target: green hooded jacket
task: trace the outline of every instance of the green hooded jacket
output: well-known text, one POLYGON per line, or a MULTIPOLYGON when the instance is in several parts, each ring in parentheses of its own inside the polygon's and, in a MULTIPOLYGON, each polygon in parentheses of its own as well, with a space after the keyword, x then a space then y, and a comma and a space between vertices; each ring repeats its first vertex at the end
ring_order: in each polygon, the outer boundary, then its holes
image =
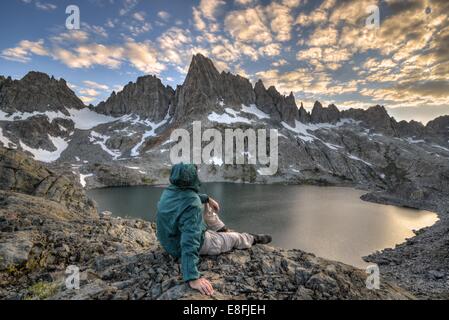
POLYGON ((181 163, 174 166, 171 171, 170 180, 170 185, 164 190, 159 201, 157 211, 157 236, 159 241, 165 250, 171 255, 177 258, 181 258, 181 268, 184 281, 189 281, 198 279, 200 275, 197 267, 199 259, 199 252, 203 243, 206 226, 203 220, 203 204, 208 202, 209 197, 204 194, 199 194, 199 189, 201 184, 197 174, 197 167, 192 164, 185 164, 181 163))

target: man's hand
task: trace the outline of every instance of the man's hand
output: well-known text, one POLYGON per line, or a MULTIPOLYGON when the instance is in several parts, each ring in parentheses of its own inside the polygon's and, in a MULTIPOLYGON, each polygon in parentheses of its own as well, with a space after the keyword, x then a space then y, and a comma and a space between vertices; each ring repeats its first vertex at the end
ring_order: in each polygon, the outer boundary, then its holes
POLYGON ((212 208, 215 212, 219 212, 220 209, 219 204, 217 201, 209 197, 209 201, 208 203, 212 208))
POLYGON ((200 291, 203 295, 207 295, 212 296, 214 292, 213 288, 211 284, 207 279, 203 278, 198 278, 200 279, 194 280, 189 282, 189 286, 193 289, 200 291))

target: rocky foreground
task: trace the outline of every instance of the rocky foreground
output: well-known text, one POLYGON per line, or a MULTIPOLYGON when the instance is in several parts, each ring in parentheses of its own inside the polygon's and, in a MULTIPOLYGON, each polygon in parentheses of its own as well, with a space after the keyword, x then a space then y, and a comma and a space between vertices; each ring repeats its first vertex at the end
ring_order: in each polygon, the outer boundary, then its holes
MULTIPOLYGON (((50 171, 22 153, 15 150, 0 148, 0 270, 0 299, 201 299, 205 298, 182 283, 178 263, 165 253, 158 244, 155 236, 154 225, 144 221, 104 217, 99 217, 94 204, 86 196, 75 178, 50 171), (66 289, 66 268, 71 265, 80 267, 80 290, 66 289)), ((212 281, 217 293, 212 299, 413 299, 412 294, 386 281, 381 281, 381 290, 368 290, 365 283, 367 274, 363 271, 341 263, 325 260, 299 250, 284 250, 267 246, 256 246, 250 250, 234 252, 216 257, 201 258, 200 270, 212 281)))

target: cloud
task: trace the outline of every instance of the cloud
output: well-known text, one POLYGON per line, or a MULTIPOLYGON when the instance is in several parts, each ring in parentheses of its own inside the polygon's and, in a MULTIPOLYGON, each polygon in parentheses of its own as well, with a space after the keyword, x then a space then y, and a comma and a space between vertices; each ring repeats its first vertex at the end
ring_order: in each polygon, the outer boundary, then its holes
POLYGON ((184 65, 188 63, 191 57, 190 53, 192 46, 192 39, 189 31, 176 27, 172 27, 165 32, 159 37, 157 41, 159 45, 160 50, 163 52, 162 56, 162 60, 168 63, 183 67, 184 65))
POLYGON ((40 10, 47 11, 52 11, 58 8, 57 7, 55 4, 38 1, 30 0, 22 0, 22 2, 27 4, 34 3, 35 7, 40 10))
POLYGON ((146 16, 145 12, 141 11, 137 12, 136 12, 132 15, 135 20, 136 18, 136 20, 141 22, 145 21, 145 14, 146 16))
POLYGON ((225 18, 225 30, 230 33, 233 38, 239 41, 247 42, 272 43, 272 35, 268 26, 263 22, 264 13, 258 8, 249 8, 244 10, 232 11, 225 18))
POLYGON ((126 15, 127 14, 133 10, 137 5, 139 2, 139 0, 124 0, 123 2, 123 6, 119 11, 119 15, 122 16, 126 15))
POLYGON ((123 23, 123 27, 128 30, 127 31, 131 33, 131 35, 135 37, 147 32, 151 30, 152 29, 152 25, 148 22, 139 22, 137 23, 123 23))
POLYGON ((94 97, 98 96, 100 93, 94 89, 82 89, 78 92, 80 92, 80 94, 87 96, 94 97))
POLYGON ((46 11, 51 11, 56 9, 57 7, 56 5, 49 3, 43 3, 39 1, 36 1, 35 4, 38 9, 46 11))
POLYGON ((416 95, 423 97, 445 98, 449 98, 449 80, 439 80, 435 81, 421 81, 408 83, 404 83, 394 86, 393 89, 398 91, 405 95, 407 94, 416 95))
POLYGON ((253 3, 256 0, 235 0, 235 2, 237 5, 246 6, 253 3))
POLYGON ((31 55, 46 56, 50 55, 46 48, 44 48, 44 39, 39 40, 34 42, 33 41, 25 40, 20 41, 16 47, 12 48, 5 49, 1 52, 0 57, 1 57, 7 60, 25 63, 31 60, 31 55))
POLYGON ((226 4, 226 2, 222 0, 201 0, 200 2, 199 9, 204 17, 210 20, 215 20, 217 14, 222 6, 226 4))
POLYGON ((107 91, 109 90, 109 86, 92 81, 88 80, 83 81, 83 82, 86 86, 91 88, 100 90, 107 91))
POLYGON ((344 48, 341 49, 333 47, 311 47, 311 48, 300 50, 297 55, 297 60, 302 61, 306 61, 317 70, 322 70, 326 68, 333 70, 337 70, 341 67, 343 62, 347 61, 351 58, 352 54, 348 49, 344 48))
POLYGON ((301 4, 301 0, 283 0, 282 3, 282 4, 291 8, 293 8, 297 7, 301 4))
POLYGON ((325 28, 319 28, 315 29, 313 33, 310 36, 308 41, 307 42, 308 45, 315 47, 328 46, 332 46, 337 44, 338 32, 336 28, 332 27, 327 27, 325 28))
POLYGON ((159 18, 166 22, 168 22, 170 20, 171 16, 168 12, 164 11, 159 11, 161 12, 157 12, 159 13, 157 14, 159 18))
POLYGON ((120 68, 125 51, 122 47, 116 46, 108 46, 100 44, 87 44, 76 47, 72 50, 61 48, 57 48, 52 52, 55 59, 59 60, 71 68, 88 68, 96 65, 100 65, 112 69, 120 68))
POLYGON ((132 65, 137 69, 145 73, 151 73, 158 74, 165 69, 164 65, 157 60, 158 53, 154 47, 152 46, 150 42, 143 42, 139 43, 131 41, 126 44, 126 54, 127 58, 132 65))
POLYGON ((89 35, 86 31, 82 30, 72 30, 69 32, 64 32, 52 37, 51 38, 52 41, 62 43, 71 42, 75 42, 79 43, 81 42, 85 42, 89 39, 89 35))
POLYGON ((197 30, 198 29, 200 31, 205 31, 207 26, 205 22, 202 17, 201 11, 199 10, 195 7, 193 7, 193 14, 194 24, 197 30))
POLYGON ((292 28, 294 23, 294 19, 292 13, 292 9, 297 5, 299 5, 299 1, 290 0, 292 1, 273 2, 266 6, 260 5, 239 10, 235 10, 228 13, 224 21, 226 31, 230 33, 233 38, 239 41, 249 42, 268 43, 272 42, 273 38, 281 42, 289 41, 291 38, 292 28))
POLYGON ((273 57, 271 56, 278 56, 281 52, 281 45, 276 43, 272 43, 272 44, 267 45, 260 48, 259 51, 262 55, 273 57))
POLYGON ((96 100, 96 97, 86 96, 79 96, 80 100, 81 99, 84 104, 88 105, 92 103, 92 102, 96 100))
POLYGON ((268 6, 265 11, 267 16, 270 20, 270 25, 271 29, 275 34, 276 40, 281 41, 287 41, 291 39, 291 31, 294 20, 291 14, 291 8, 274 2, 268 6))
POLYGON ((283 59, 279 59, 279 60, 273 62, 272 65, 272 66, 276 67, 283 66, 288 64, 287 60, 283 59))

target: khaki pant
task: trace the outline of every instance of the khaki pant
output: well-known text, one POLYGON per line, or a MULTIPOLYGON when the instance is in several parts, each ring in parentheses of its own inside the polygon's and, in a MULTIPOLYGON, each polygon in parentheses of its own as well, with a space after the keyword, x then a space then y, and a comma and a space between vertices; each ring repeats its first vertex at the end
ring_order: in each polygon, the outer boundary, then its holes
POLYGON ((210 209, 210 207, 206 204, 203 217, 208 229, 205 233, 204 243, 200 250, 200 255, 218 255, 222 253, 228 252, 234 249, 248 249, 252 247, 254 240, 253 236, 247 233, 229 232, 215 232, 226 226, 220 219, 218 215, 210 209))

